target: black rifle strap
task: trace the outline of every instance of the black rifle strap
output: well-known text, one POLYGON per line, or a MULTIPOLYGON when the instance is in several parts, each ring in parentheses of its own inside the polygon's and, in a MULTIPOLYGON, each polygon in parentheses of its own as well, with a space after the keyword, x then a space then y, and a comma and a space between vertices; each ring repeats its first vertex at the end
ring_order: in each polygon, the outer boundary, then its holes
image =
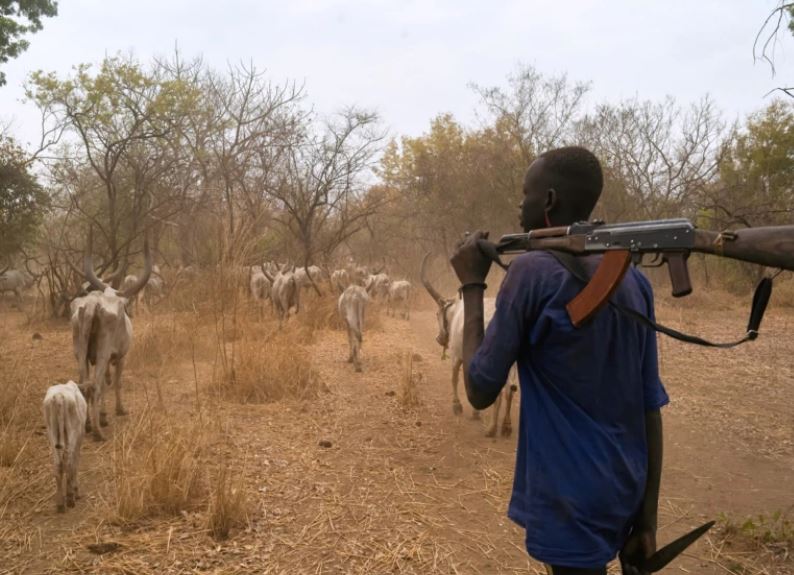
MULTIPOLYGON (((715 343, 702 338, 684 333, 655 322, 639 311, 626 307, 615 302, 610 299, 607 303, 615 310, 648 328, 683 342, 709 347, 724 348, 731 348, 757 338, 760 324, 770 298, 772 289, 772 278, 764 277, 755 290, 747 332, 744 337, 737 341, 726 343, 715 343)), ((555 250, 547 250, 577 279, 585 285, 590 281, 589 274, 580 260, 572 254, 555 250)))

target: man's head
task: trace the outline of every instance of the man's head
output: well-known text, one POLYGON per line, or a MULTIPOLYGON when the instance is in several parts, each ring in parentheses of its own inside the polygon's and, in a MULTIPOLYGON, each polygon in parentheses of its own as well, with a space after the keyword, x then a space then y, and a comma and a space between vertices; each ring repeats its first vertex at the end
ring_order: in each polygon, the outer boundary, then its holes
POLYGON ((603 185, 603 176, 600 163, 593 153, 583 147, 571 146, 551 150, 538 157, 530 166, 526 174, 523 187, 524 199, 522 203, 521 224, 525 232, 533 229, 554 226, 562 226, 588 219, 600 196, 603 185))

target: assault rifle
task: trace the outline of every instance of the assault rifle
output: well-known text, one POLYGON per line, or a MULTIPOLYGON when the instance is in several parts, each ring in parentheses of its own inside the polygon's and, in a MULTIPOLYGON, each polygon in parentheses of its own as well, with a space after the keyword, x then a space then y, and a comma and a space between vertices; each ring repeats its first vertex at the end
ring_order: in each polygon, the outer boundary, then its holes
MULTIPOLYGON (((496 244, 481 240, 480 247, 485 254, 501 264, 498 254, 513 254, 534 250, 548 250, 575 255, 604 254, 601 263, 582 291, 566 306, 573 326, 581 326, 606 304, 620 283, 631 263, 654 267, 668 265, 674 297, 688 296, 692 289, 686 260, 692 252, 710 254, 784 270, 794 271, 794 226, 761 227, 718 232, 698 229, 688 220, 683 218, 652 221, 606 224, 599 221, 578 223, 568 226, 537 229, 525 233, 504 235, 496 244), (645 256, 653 256, 649 262, 645 256)), ((754 309, 758 325, 771 292, 771 280, 761 283, 756 291, 754 309)), ((757 326, 752 329, 748 328, 749 340, 757 334, 757 326)), ((561 262, 573 272, 578 271, 566 263, 566 258, 560 257, 561 262)), ((582 273, 573 273, 579 278, 582 273)), ((568 261, 576 259, 568 256, 568 261)))

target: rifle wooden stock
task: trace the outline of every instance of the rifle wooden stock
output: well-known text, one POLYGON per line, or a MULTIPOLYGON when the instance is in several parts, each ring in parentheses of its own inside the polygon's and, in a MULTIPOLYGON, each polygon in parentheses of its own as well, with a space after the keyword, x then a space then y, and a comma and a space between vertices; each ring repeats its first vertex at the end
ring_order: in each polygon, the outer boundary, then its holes
POLYGON ((727 232, 716 232, 701 230, 695 230, 695 243, 693 251, 721 256, 770 267, 794 271, 794 226, 785 226, 750 228, 727 232))

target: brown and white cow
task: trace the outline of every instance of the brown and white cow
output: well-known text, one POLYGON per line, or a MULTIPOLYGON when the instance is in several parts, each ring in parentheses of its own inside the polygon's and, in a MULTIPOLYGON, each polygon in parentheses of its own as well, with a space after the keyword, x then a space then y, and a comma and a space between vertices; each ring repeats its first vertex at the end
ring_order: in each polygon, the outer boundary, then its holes
MULTIPOLYGON (((453 412, 457 415, 462 414, 462 406, 458 392, 460 374, 463 363, 463 344, 464 308, 462 300, 443 298, 426 277, 426 263, 430 254, 426 254, 422 262, 420 274, 423 285, 434 300, 438 306, 437 317, 439 331, 436 338, 437 343, 443 347, 442 358, 449 349, 452 366, 453 412)), ((490 437, 495 436, 503 397, 506 404, 506 408, 501 431, 502 436, 508 436, 512 433, 511 407, 514 394, 517 389, 515 366, 510 371, 510 382, 503 389, 493 406, 493 413, 490 424, 487 429, 486 435, 490 437)), ((484 298, 484 318, 486 328, 495 310, 495 300, 491 298, 484 298)), ((480 417, 476 409, 473 414, 475 418, 480 417)))

